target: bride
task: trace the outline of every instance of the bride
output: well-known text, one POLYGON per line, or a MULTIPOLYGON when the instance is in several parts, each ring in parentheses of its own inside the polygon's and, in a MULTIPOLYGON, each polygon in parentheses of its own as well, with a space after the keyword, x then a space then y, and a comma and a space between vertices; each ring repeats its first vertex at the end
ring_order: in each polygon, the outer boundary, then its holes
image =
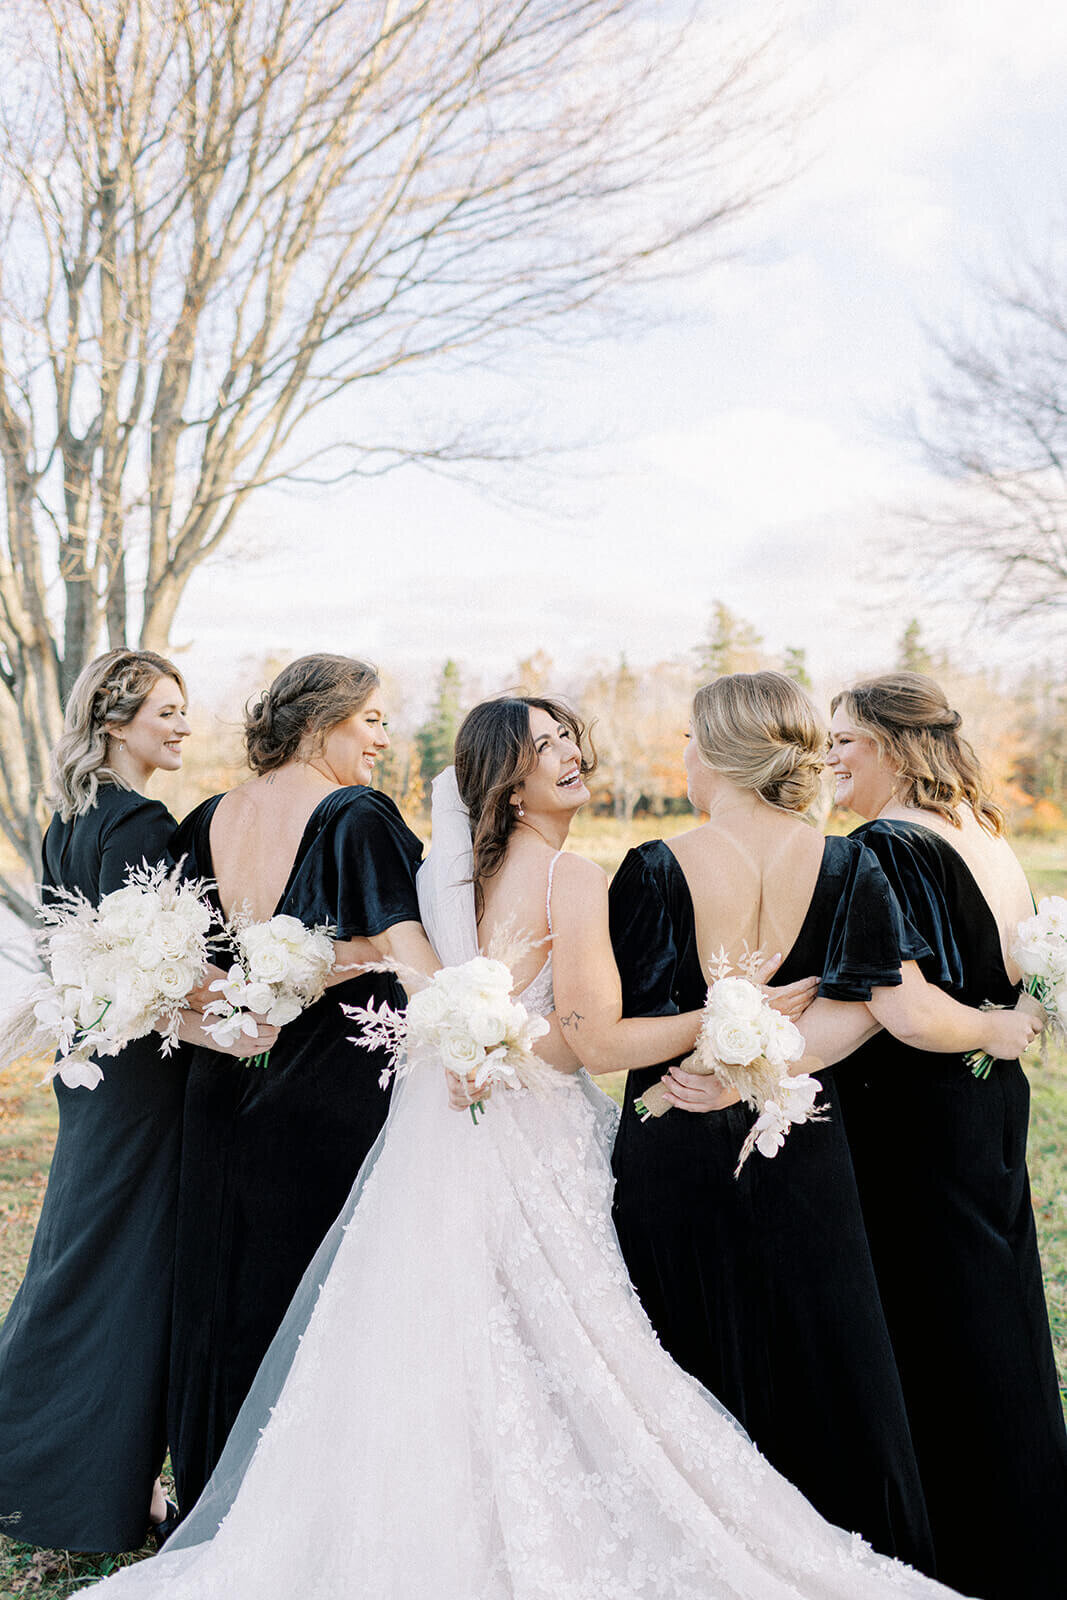
MULTIPOLYGON (((663 1353, 627 1279, 612 1229, 610 1156, 615 1110, 555 1037, 559 1071, 541 1091, 495 1092, 478 1124, 451 1111, 440 1063, 416 1064, 394 1094, 385 1131, 365 1164, 344 1212, 312 1264, 203 1498, 160 1556, 104 1580, 114 1600, 157 1595, 169 1600, 421 1600, 883 1600, 933 1600, 950 1592, 830 1525, 763 1459, 721 1406, 663 1353)), ((419 876, 419 902, 428 935, 445 964, 466 962, 479 951, 470 823, 452 768, 433 784, 433 849, 419 876)), ((509 801, 537 833, 553 838, 562 813, 588 797, 572 725, 534 706, 524 739, 535 765, 509 801)), ((550 959, 522 993, 529 1009, 552 1010, 550 959)), ((536 888, 552 928, 548 871, 536 888)))

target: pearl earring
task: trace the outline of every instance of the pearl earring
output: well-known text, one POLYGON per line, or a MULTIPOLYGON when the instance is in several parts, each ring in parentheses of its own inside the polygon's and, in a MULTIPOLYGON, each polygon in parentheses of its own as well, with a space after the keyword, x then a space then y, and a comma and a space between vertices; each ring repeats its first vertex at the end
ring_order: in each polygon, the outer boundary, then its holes
POLYGON ((523 804, 520 797, 516 809, 518 818, 522 819, 525 815, 523 804))

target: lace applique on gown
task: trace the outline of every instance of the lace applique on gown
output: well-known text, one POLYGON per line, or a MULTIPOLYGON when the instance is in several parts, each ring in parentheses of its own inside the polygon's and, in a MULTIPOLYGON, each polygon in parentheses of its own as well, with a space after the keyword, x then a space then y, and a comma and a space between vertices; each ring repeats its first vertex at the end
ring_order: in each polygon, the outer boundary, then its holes
MULTIPOLYGON (((612 1228, 610 1151, 617 1110, 583 1072, 560 1074, 545 1090, 498 1091, 477 1125, 449 1110, 440 1062, 419 1062, 394 1095, 387 1129, 255 1452, 219 1530, 104 1581, 115 1600, 157 1595, 169 1600, 448 1600, 934 1600, 948 1592, 825 1523, 795 1489, 777 1475, 713 1398, 665 1356, 629 1284, 612 1228)), ((548 986, 540 973, 525 995, 527 1005, 548 986)))

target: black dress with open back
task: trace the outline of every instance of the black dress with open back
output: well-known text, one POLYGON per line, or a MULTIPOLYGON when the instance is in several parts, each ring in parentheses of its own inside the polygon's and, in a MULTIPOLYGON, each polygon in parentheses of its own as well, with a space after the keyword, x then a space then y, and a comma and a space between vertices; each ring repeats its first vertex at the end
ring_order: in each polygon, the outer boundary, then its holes
MULTIPOLYGON (((177 1189, 188 1050, 164 1057, 154 1033, 100 1062, 104 1077, 92 1091, 54 1080, 60 1127, 26 1274, 0 1332, 0 1512, 3 1533, 48 1548, 117 1552, 140 1548, 146 1537, 153 1482, 163 1463, 177 1189)), ((66 823, 54 816, 43 841, 43 889, 79 890, 94 904, 124 885, 129 868, 167 860, 176 822, 162 804, 114 784, 101 783, 94 807, 66 823)))
MULTIPOLYGON (((995 1063, 984 1080, 959 1056, 923 1053, 881 1032, 838 1069, 840 1097, 881 1294, 904 1388, 942 1581, 984 1600, 1061 1600, 1067 1593, 1067 1444, 1049 1330, 1026 1163, 1030 1085, 1018 1061, 995 1063)), ((876 854, 907 917, 926 944, 918 962, 926 978, 966 1004, 1013 1004, 1017 990, 1005 969, 998 923, 964 860, 946 839, 920 824, 885 820, 863 826, 852 836, 876 854)))
MULTIPOLYGON (((405 1003, 405 993, 393 975, 378 973, 343 980, 281 1031, 264 1068, 196 1050, 189 1074, 179 1202, 169 1436, 180 1506, 191 1509, 213 1469, 252 1380, 307 1266, 339 1210, 386 1117, 389 1095, 378 1083, 384 1060, 348 1041, 353 1029, 340 1004, 405 1003)), ((276 913, 295 916, 308 927, 329 925, 338 940, 378 934, 401 921, 419 921, 414 875, 423 849, 389 798, 366 787, 344 787, 326 796, 310 816, 276 913)), ((213 876, 209 831, 219 795, 196 808, 181 826, 175 847, 191 876, 213 876)))
MULTIPOLYGON (((754 1153, 736 1180, 733 1171, 755 1114, 740 1104, 706 1115, 673 1110, 642 1124, 633 1103, 666 1069, 659 1066, 629 1073, 613 1162, 617 1183, 614 1215, 623 1254, 639 1296, 667 1351, 730 1410, 775 1467, 796 1484, 826 1518, 867 1538, 875 1548, 933 1574, 933 1552, 901 1385, 878 1292, 833 1071, 819 1072, 828 1119, 795 1128, 773 1160, 754 1153)), ((898 984, 909 933, 874 857, 852 840, 827 837, 816 887, 798 937, 772 981, 781 985, 812 974, 823 974, 822 993, 845 1000, 869 997, 872 984, 898 984)), ((667 843, 653 841, 629 852, 610 887, 611 931, 627 1015, 668 1014, 702 1007, 708 983, 697 948, 694 908, 684 873, 667 843)))

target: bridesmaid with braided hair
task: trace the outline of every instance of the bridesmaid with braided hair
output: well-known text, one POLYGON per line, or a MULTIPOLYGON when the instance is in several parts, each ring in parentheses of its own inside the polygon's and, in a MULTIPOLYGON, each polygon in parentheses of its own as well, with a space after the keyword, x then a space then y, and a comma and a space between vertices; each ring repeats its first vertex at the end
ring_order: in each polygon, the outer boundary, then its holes
MULTIPOLYGON (((166 1447, 165 1416, 177 1192, 187 1051, 164 1058, 152 1034, 102 1062, 103 1080, 91 1091, 54 1081, 60 1128, 27 1272, 0 1332, 0 1527, 13 1538, 49 1548, 118 1552, 141 1547, 150 1528, 160 1540, 173 1523, 158 1478, 166 1447)), ((55 812, 43 843, 43 891, 78 890, 93 904, 123 886, 129 868, 171 860, 175 821, 164 805, 144 792, 155 773, 179 771, 188 726, 183 679, 174 664, 152 652, 115 649, 91 662, 74 683, 66 709, 64 732, 52 756, 55 812)), ((208 1045, 200 1013, 190 1009, 181 1020, 181 1038, 208 1045)), ((243 1039, 225 1053, 238 1057, 270 1046, 276 1030, 265 1028, 262 1039, 243 1039)), ((209 999, 206 977, 194 1002, 209 999)), ((219 1067, 218 1047, 204 1053, 219 1067)))
MULTIPOLYGON (((882 1032, 858 1049, 836 1075, 879 1287, 903 1384, 934 1540, 939 1578, 983 1600, 1060 1600, 1067 1591, 1067 1445, 1047 1316, 1026 1163, 1029 1085, 1018 1059, 998 1060, 981 1080, 960 1053, 934 1055, 882 1032)), ((1010 952, 1014 929, 1033 909, 1022 869, 1003 836, 1003 816, 989 795, 981 767, 938 683, 923 675, 904 672, 861 682, 834 697, 828 762, 836 781, 836 801, 869 820, 852 835, 877 858, 917 936, 917 962, 928 983, 971 1006, 1012 1006, 1021 978, 1010 952)))

